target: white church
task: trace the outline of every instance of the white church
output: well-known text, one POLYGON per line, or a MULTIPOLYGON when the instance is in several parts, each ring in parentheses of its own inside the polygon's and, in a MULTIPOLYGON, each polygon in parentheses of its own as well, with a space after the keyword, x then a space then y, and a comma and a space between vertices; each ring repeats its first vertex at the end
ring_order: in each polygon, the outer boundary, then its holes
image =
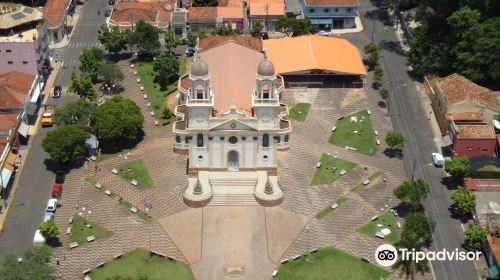
POLYGON ((277 151, 289 149, 291 128, 290 121, 286 119, 288 112, 287 106, 281 103, 284 86, 283 78, 275 73, 273 63, 265 57, 265 53, 247 44, 232 40, 227 40, 206 48, 199 48, 192 64, 190 72, 179 79, 179 103, 175 111, 177 119, 172 129, 175 134, 174 152, 188 154, 188 170, 189 178, 184 196, 186 202, 206 202, 210 205, 253 205, 263 201, 278 201, 284 197, 277 180, 277 151))

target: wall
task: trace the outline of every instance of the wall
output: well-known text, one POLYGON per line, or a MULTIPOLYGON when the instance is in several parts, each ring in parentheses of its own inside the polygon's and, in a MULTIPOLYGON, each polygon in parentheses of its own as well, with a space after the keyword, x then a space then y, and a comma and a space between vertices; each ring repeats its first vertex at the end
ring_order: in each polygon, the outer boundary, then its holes
POLYGON ((305 0, 301 0, 301 4, 303 9, 304 16, 315 18, 314 17, 352 17, 357 17, 357 6, 337 6, 333 5, 329 6, 308 6, 305 0), (312 8, 315 11, 311 11, 312 8))
POLYGON ((35 42, 0 42, 0 73, 3 73, 11 71, 17 71, 36 76, 38 75, 38 71, 37 58, 35 52, 35 42), (10 61, 13 64, 9 64, 10 61))

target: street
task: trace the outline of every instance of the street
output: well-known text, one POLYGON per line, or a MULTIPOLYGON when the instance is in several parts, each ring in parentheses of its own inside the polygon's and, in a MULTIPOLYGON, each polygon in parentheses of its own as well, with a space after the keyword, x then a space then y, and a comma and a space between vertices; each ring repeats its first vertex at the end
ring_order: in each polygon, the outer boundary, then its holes
MULTIPOLYGON (((54 178, 54 167, 47 165, 49 157, 43 150, 41 143, 47 132, 54 128, 40 128, 37 134, 33 136, 30 151, 24 163, 16 191, 10 206, 0 238, 0 260, 3 264, 4 257, 10 254, 20 255, 24 250, 32 246, 35 231, 42 221, 42 217, 45 211, 46 204, 51 194, 51 188, 54 178)), ((97 40, 97 29, 104 23, 105 19, 101 11, 101 16, 97 16, 97 9, 103 11, 107 5, 107 0, 98 0, 96 1, 87 1, 74 31, 70 44, 67 48, 56 50, 62 57, 62 61, 77 61, 84 46, 89 43, 95 44, 97 40)), ((71 70, 63 66, 55 83, 67 88, 71 82, 71 70)), ((63 96, 57 100, 50 97, 48 104, 62 105, 76 98, 75 96, 63 96)), ((68 205, 63 207, 73 207, 68 205)))

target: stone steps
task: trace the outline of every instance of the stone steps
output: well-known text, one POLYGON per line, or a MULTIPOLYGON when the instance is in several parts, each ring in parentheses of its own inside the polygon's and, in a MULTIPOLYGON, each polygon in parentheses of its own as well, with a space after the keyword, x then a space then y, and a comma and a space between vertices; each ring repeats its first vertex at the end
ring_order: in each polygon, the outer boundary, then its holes
POLYGON ((259 205, 252 194, 214 194, 208 206, 257 206, 259 205))
POLYGON ((217 186, 254 186, 258 183, 256 179, 224 179, 226 180, 220 179, 209 179, 209 181, 212 187, 217 186))

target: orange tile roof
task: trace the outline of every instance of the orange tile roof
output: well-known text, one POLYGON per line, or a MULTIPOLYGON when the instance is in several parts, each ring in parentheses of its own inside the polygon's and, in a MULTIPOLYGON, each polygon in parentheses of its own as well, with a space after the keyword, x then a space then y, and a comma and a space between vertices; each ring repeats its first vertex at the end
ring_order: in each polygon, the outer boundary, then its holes
POLYGON ((231 41, 200 53, 200 57, 208 64, 210 79, 210 83, 213 89, 215 102, 214 109, 219 113, 230 111, 231 106, 235 106, 238 110, 242 110, 250 113, 252 108, 251 101, 251 96, 256 84, 256 76, 258 64, 265 58, 263 53, 241 45, 231 41))
POLYGON ((500 238, 496 237, 496 238, 488 234, 487 237, 487 241, 489 245, 497 263, 500 262, 500 238))
POLYGON ((0 74, 0 108, 8 109, 11 108, 22 108, 33 83, 35 77, 31 75, 15 71, 11 71, 6 73, 0 74))
POLYGON ((235 19, 242 19, 244 18, 243 14, 243 10, 242 7, 217 7, 217 18, 221 18, 222 19, 226 18, 226 19, 230 18, 235 19))
POLYGON ((445 98, 448 105, 452 105, 462 103, 468 100, 475 102, 483 106, 500 112, 500 91, 493 91, 487 88, 478 85, 461 75, 455 73, 446 77, 438 79, 437 83, 436 83, 440 91, 445 98))
POLYGON ((306 6, 359 6, 359 4, 358 0, 305 0, 306 6))
POLYGON ((17 123, 18 114, 10 113, 0 113, 0 131, 6 131, 17 128, 16 127, 17 123))
POLYGON ((470 124, 472 125, 466 124, 468 125, 462 124, 455 124, 456 127, 458 131, 458 138, 462 138, 460 139, 467 138, 495 138, 495 136, 492 125, 484 124, 470 124))
POLYGON ((218 2, 218 6, 221 7, 243 7, 243 1, 241 0, 222 0, 218 2))
POLYGON ((339 38, 334 38, 312 35, 307 36, 289 37, 278 39, 263 40, 264 47, 270 59, 274 63, 277 73, 285 73, 315 69, 335 72, 339 74, 352 75, 366 75, 366 71, 364 66, 358 49, 347 40, 339 38))
POLYGON ((261 38, 256 38, 251 36, 237 35, 229 35, 227 36, 211 36, 201 39, 199 43, 198 47, 201 51, 205 51, 230 41, 258 51, 263 51, 262 42, 261 38))
POLYGON ((188 16, 188 21, 192 21, 215 20, 217 19, 217 7, 191 7, 187 10, 189 11, 188 16))
POLYGON ((485 119, 483 115, 478 113, 472 112, 463 112, 459 113, 450 113, 446 115, 447 120, 462 121, 484 121, 485 119))
POLYGON ((48 26, 53 27, 58 26, 65 12, 67 6, 69 2, 69 0, 47 0, 43 9, 45 21, 46 22, 48 26))
POLYGON ((157 20, 170 21, 173 5, 172 1, 164 1, 160 2, 118 2, 115 7, 111 18, 111 22, 115 24, 125 24, 129 25, 131 20, 135 23, 141 20, 143 20, 153 25, 157 25, 157 20))
POLYGON ((250 6, 250 16, 281 16, 285 15, 285 8, 284 3, 251 3, 250 6))

